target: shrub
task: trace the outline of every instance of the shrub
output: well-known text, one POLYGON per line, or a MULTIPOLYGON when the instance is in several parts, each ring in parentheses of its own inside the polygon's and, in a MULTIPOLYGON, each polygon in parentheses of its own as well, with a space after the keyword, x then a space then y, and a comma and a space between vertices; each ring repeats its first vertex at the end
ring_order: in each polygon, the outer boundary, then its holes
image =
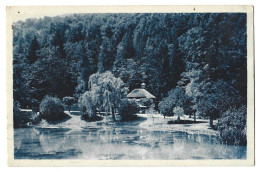
POLYGON ((85 113, 81 115, 81 119, 87 121, 91 122, 92 121, 98 121, 104 119, 100 116, 96 116, 98 115, 93 116, 89 116, 89 115, 85 113))
POLYGON ((218 126, 218 130, 221 138, 224 143, 234 145, 247 145, 247 133, 246 135, 247 129, 246 131, 247 126, 246 121, 247 115, 246 106, 243 106, 238 109, 232 108, 227 111, 221 115, 221 118, 219 119, 218 126))
POLYGON ((101 120, 102 118, 97 116, 96 113, 96 106, 94 102, 92 93, 90 91, 86 91, 79 99, 78 104, 79 108, 82 113, 81 119, 88 121, 92 121, 101 120))
POLYGON ((136 118, 136 115, 139 111, 139 107, 138 105, 135 101, 131 100, 123 99, 120 104, 119 107, 118 112, 120 116, 121 114, 121 120, 125 121, 132 120, 136 118))
POLYGON ((40 105, 40 109, 41 117, 49 122, 55 122, 59 121, 64 120, 69 117, 68 115, 64 113, 64 107, 60 99, 55 97, 45 96, 43 100, 41 101, 40 105))

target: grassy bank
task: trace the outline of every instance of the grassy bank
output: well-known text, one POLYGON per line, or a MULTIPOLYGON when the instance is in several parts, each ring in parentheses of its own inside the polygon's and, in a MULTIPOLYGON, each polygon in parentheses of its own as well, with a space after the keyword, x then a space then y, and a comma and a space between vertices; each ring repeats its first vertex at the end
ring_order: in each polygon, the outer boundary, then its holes
MULTIPOLYGON (((192 119, 187 116, 182 117, 181 119, 181 123, 179 124, 176 123, 177 119, 177 116, 168 117, 164 118, 162 115, 158 114, 138 114, 139 117, 144 117, 148 119, 146 120, 140 124, 140 127, 144 128, 148 130, 170 131, 184 131, 192 134, 193 133, 205 134, 210 135, 218 135, 218 132, 210 128, 208 119, 197 119, 195 123, 192 123, 192 119)), ((216 125, 218 120, 214 120, 214 125, 216 125)))

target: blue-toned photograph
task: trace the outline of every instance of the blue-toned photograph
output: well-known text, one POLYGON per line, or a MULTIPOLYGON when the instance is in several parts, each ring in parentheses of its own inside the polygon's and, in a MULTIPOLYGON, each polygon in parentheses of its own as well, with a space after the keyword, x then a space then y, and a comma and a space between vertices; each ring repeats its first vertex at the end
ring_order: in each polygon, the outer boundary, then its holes
POLYGON ((79 13, 66 13, 58 16, 35 18, 17 21, 12 24, 13 84, 13 107, 14 159, 34 160, 45 159, 113 160, 210 160, 217 159, 224 160, 247 159, 247 23, 247 13, 79 13))

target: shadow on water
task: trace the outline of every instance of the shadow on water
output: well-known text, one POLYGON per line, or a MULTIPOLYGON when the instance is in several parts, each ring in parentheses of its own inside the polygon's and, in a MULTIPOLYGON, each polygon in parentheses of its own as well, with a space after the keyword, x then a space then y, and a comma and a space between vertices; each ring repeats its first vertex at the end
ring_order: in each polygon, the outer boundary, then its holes
POLYGON ((138 118, 137 120, 129 122, 118 122, 112 123, 108 120, 89 123, 80 120, 80 116, 72 116, 71 119, 61 124, 53 125, 42 125, 31 127, 14 129, 14 153, 16 159, 242 159, 246 158, 246 147, 236 146, 228 146, 220 144, 219 139, 215 136, 199 134, 190 134, 186 132, 176 131, 150 131, 138 126, 147 119, 143 118, 138 118))

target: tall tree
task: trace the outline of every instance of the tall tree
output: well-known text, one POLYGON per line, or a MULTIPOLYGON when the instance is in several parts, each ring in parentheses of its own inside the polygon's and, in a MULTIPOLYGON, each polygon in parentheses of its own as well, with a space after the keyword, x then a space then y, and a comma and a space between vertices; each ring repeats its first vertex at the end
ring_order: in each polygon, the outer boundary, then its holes
POLYGON ((119 106, 120 101, 126 96, 123 81, 119 78, 115 78, 111 72, 106 72, 104 73, 97 73, 90 76, 89 83, 89 89, 93 94, 95 104, 102 109, 103 109, 108 113, 112 113, 112 117, 115 122, 115 111, 119 106))
POLYGON ((36 36, 35 35, 31 42, 29 49, 28 55, 27 57, 29 61, 30 65, 31 64, 38 60, 38 57, 37 52, 40 48, 40 45, 39 44, 36 36))

